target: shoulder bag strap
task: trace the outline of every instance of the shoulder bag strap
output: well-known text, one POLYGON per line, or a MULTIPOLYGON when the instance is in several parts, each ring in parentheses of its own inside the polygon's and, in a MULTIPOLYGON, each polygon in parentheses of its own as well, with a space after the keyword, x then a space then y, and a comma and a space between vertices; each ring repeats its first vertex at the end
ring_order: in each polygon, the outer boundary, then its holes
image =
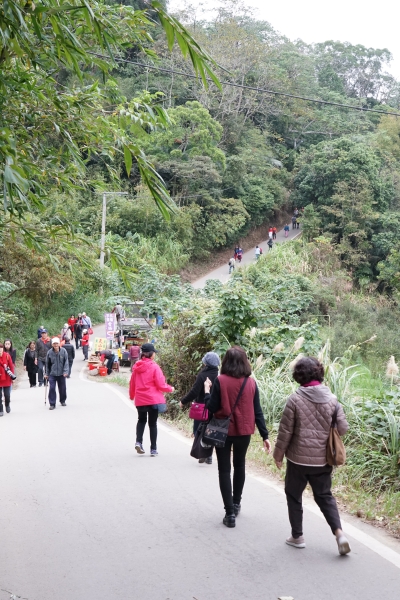
POLYGON ((332 428, 336 427, 337 421, 337 417, 339 408, 339 404, 337 401, 336 406, 334 412, 332 416, 332 421, 331 426, 332 428))
POLYGON ((229 416, 229 418, 231 417, 238 403, 246 385, 248 380, 248 377, 245 377, 239 392, 235 403, 229 416))

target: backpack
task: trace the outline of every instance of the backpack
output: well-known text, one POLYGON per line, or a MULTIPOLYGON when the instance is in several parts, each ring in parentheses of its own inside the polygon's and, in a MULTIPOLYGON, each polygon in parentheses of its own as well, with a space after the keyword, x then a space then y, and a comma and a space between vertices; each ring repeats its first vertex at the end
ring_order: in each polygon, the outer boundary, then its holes
POLYGON ((263 252, 262 248, 259 248, 260 252, 260 256, 261 254, 262 256, 263 252))

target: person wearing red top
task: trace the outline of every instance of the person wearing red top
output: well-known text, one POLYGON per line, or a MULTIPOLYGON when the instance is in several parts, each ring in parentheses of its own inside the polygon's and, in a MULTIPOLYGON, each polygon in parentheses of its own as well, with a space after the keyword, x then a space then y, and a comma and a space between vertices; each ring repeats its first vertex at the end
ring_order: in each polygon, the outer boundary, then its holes
POLYGON ((225 516, 222 523, 228 527, 235 527, 235 519, 241 509, 241 500, 245 479, 245 460, 250 441, 256 425, 262 438, 265 450, 271 452, 271 447, 268 437, 268 433, 260 403, 259 394, 256 382, 250 378, 251 372, 251 367, 245 351, 240 346, 234 346, 227 350, 221 365, 221 373, 212 386, 212 392, 210 396, 211 382, 208 378, 204 383, 205 395, 205 404, 214 417, 218 419, 228 418, 232 413, 227 437, 224 447, 216 448, 219 476, 220 489, 225 508, 225 516), (234 469, 232 494, 231 469, 231 449, 233 453, 233 465, 234 469))
POLYGON ((77 322, 78 319, 73 315, 71 315, 71 316, 68 320, 68 325, 71 332, 71 334, 70 339, 73 340, 74 338, 74 334, 75 326, 77 322))
POLYGON ((154 361, 156 350, 153 344, 146 343, 141 346, 141 358, 133 367, 130 383, 129 395, 131 400, 134 401, 138 412, 138 420, 136 432, 136 441, 135 448, 138 454, 144 454, 143 441, 143 433, 148 419, 148 423, 150 434, 151 448, 150 455, 155 456, 158 454, 157 449, 157 431, 158 405, 166 403, 164 393, 170 393, 174 391, 174 388, 166 383, 165 377, 159 365, 154 361))
POLYGON ((2 399, 4 394, 6 412, 10 414, 10 390, 12 382, 11 378, 7 372, 8 369, 14 374, 14 365, 10 356, 4 349, 4 345, 0 342, 0 417, 4 416, 2 399))
POLYGON ((272 228, 273 238, 275 240, 277 236, 277 229, 275 226, 272 228))
POLYGON ((131 370, 132 372, 134 364, 139 360, 140 352, 140 348, 138 345, 132 344, 129 351, 131 370))
POLYGON ((81 345, 83 353, 84 359, 85 362, 88 358, 89 342, 89 337, 88 330, 84 328, 82 332, 83 334, 81 341, 81 345))

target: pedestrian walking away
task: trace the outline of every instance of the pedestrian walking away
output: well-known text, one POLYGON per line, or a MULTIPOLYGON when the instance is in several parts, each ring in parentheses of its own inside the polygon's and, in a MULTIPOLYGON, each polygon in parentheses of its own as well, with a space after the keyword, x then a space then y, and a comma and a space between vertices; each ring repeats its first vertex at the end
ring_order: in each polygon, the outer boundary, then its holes
POLYGON ((37 358, 36 343, 33 339, 27 346, 24 355, 23 363, 24 369, 27 373, 29 379, 30 387, 36 387, 37 381, 37 371, 38 373, 37 358))
POLYGON ((284 232, 285 238, 287 238, 289 234, 289 230, 290 230, 289 224, 285 224, 284 228, 284 232))
POLYGON ((263 446, 270 453, 271 447, 265 422, 260 403, 258 387, 254 379, 250 378, 251 372, 251 367, 245 351, 241 347, 235 346, 228 349, 222 361, 221 372, 212 386, 212 392, 210 396, 211 382, 208 378, 204 383, 205 393, 205 402, 208 409, 216 419, 226 419, 231 415, 228 433, 224 447, 216 447, 220 488, 225 510, 223 524, 229 527, 235 527, 236 517, 240 514, 242 494, 245 481, 245 467, 246 455, 256 424, 263 441, 263 446), (233 491, 231 479, 231 449, 233 453, 233 491))
POLYGON ((291 218, 292 224, 292 229, 296 229, 296 220, 297 220, 295 216, 292 216, 292 220, 291 218))
POLYGON ((274 226, 272 229, 273 235, 272 237, 274 241, 275 239, 276 241, 277 233, 277 228, 274 226))
POLYGON ((44 380, 44 370, 47 354, 51 347, 51 340, 48 336, 46 329, 42 329, 41 339, 37 340, 36 345, 37 358, 38 372, 38 379, 39 387, 43 386, 44 380))
POLYGON ((65 343, 63 347, 66 351, 68 356, 68 363, 69 367, 68 374, 67 378, 70 378, 74 359, 75 359, 75 348, 72 342, 68 336, 65 339, 65 343))
POLYGON ((269 247, 269 250, 271 250, 273 246, 273 240, 271 239, 269 239, 267 243, 269 247))
POLYGON ((274 228, 270 227, 268 233, 269 240, 270 239, 274 238, 273 237, 273 229, 274 228))
POLYGON ((48 351, 46 359, 46 373, 45 377, 49 379, 49 398, 50 410, 54 410, 56 407, 56 386, 58 387, 60 406, 66 406, 67 395, 66 388, 66 379, 69 373, 68 355, 66 349, 60 346, 60 338, 52 338, 52 348, 48 351))
POLYGON ((228 266, 229 264, 229 273, 230 275, 235 268, 235 259, 233 256, 229 261, 228 266))
POLYGON ((240 247, 239 246, 237 253, 237 259, 239 263, 241 263, 243 255, 243 249, 240 247))
POLYGON ((255 256, 256 260, 258 260, 260 256, 261 251, 260 250, 259 246, 257 245, 255 249, 255 256))
POLYGON ((297 217, 296 220, 296 228, 298 229, 300 228, 300 224, 299 217, 297 217))
POLYGON ((117 324, 119 328, 120 326, 121 319, 125 318, 124 317, 124 310, 122 305, 119 300, 117 303, 112 310, 113 311, 111 312, 116 314, 117 324))
MULTIPOLYGON (((205 405, 205 397, 204 384, 207 378, 211 381, 212 385, 213 384, 218 375, 218 368, 220 364, 220 357, 214 352, 207 352, 202 359, 203 367, 197 376, 194 384, 190 391, 183 397, 180 403, 180 407, 182 408, 190 402, 195 401, 199 404, 205 405)), ((193 434, 195 435, 201 421, 197 420, 193 420, 193 434)), ((212 457, 198 459, 200 463, 212 464, 212 457)))
POLYGON ((10 401, 10 391, 13 379, 15 379, 14 374, 14 365, 10 356, 4 349, 4 345, 0 342, 0 417, 4 416, 3 407, 3 394, 4 396, 4 401, 7 414, 11 412, 10 401))
POLYGON ((151 446, 150 456, 158 456, 157 443, 157 424, 159 409, 159 405, 166 405, 164 393, 172 393, 174 388, 166 383, 165 377, 161 369, 154 359, 157 351, 152 343, 146 343, 141 346, 141 358, 133 367, 130 383, 129 393, 130 399, 134 402, 138 412, 138 421, 136 431, 136 439, 135 448, 138 454, 144 454, 143 441, 143 435, 147 421, 149 426, 151 446))
POLYGON ((82 334, 81 344, 83 355, 83 359, 85 362, 88 358, 89 344, 89 335, 87 329, 83 329, 82 334))
POLYGON ((131 370, 131 372, 135 363, 139 360, 140 352, 140 346, 136 345, 137 344, 133 344, 130 346, 129 353, 131 370))
POLYGON ((239 245, 237 244, 234 249, 234 256, 235 260, 237 259, 239 251, 239 245))
POLYGON ((314 357, 304 357, 297 362, 293 371, 293 379, 301 385, 288 399, 282 415, 273 456, 277 467, 281 469, 284 456, 287 460, 285 483, 285 490, 291 527, 291 536, 285 540, 287 544, 296 548, 304 548, 302 496, 307 484, 311 486, 315 500, 336 538, 340 555, 350 553, 350 545, 343 532, 336 501, 332 494, 331 487, 332 467, 327 464, 327 444, 333 417, 337 413, 336 423, 339 435, 344 435, 349 428, 341 405, 328 387, 322 384, 324 377, 324 366, 314 357))

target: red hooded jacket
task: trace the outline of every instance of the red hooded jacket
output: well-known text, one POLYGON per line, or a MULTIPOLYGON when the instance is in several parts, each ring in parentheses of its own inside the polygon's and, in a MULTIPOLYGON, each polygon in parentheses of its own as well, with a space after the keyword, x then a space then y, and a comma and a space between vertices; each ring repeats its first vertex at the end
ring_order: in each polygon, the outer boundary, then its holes
POLYGON ((143 358, 134 365, 130 382, 130 389, 129 391, 130 399, 135 401, 135 406, 142 406, 166 403, 163 393, 169 392, 173 392, 173 387, 167 384, 163 373, 160 367, 153 359, 147 358, 143 358))
POLYGON ((4 371, 3 365, 7 365, 14 374, 14 365, 10 356, 7 352, 3 351, 3 353, 0 359, 0 387, 8 387, 12 385, 12 381, 8 374, 4 371))

